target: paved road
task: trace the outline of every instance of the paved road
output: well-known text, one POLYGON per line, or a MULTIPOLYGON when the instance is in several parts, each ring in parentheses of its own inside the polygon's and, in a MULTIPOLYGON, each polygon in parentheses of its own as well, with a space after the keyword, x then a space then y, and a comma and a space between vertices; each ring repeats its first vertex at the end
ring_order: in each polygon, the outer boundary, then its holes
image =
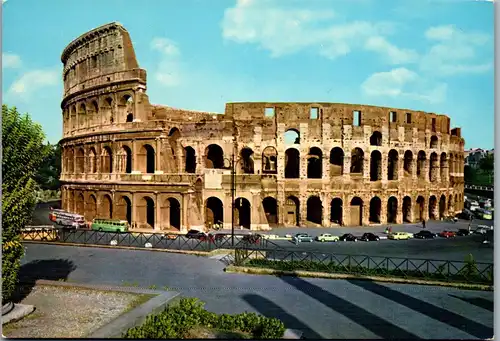
POLYGON ((415 338, 466 339, 491 337, 493 333, 493 293, 421 286, 384 284, 374 282, 276 277, 235 274, 227 274, 222 271, 224 266, 220 261, 208 258, 155 252, 105 249, 29 244, 23 262, 25 270, 37 278, 57 279, 67 277, 69 281, 84 283, 117 285, 134 282, 143 287, 154 285, 158 288, 166 286, 187 296, 198 297, 205 301, 207 309, 219 313, 236 313, 250 311, 282 319, 288 328, 302 329, 306 338, 364 339, 369 338, 415 338))

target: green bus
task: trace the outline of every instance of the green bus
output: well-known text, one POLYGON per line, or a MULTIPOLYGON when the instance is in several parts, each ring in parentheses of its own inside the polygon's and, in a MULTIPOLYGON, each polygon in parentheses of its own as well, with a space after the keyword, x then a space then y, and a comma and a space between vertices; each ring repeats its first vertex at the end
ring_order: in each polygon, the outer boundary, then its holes
POLYGON ((121 220, 103 219, 95 218, 92 223, 91 228, 93 230, 104 232, 128 232, 129 227, 129 223, 125 220, 121 220))

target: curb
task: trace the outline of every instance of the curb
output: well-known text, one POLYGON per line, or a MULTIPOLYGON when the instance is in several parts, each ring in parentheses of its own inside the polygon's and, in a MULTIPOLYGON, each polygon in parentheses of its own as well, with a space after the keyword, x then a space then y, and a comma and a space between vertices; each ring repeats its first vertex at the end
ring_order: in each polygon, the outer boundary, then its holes
POLYGON ((388 277, 370 276, 316 272, 304 271, 300 270, 292 271, 275 270, 275 269, 238 266, 229 265, 223 270, 228 273, 240 273, 261 275, 289 276, 333 279, 346 279, 367 280, 381 282, 408 284, 429 285, 434 286, 453 287, 463 289, 486 291, 492 291, 494 290, 493 286, 487 285, 464 283, 448 282, 424 280, 399 278, 395 277, 388 277))

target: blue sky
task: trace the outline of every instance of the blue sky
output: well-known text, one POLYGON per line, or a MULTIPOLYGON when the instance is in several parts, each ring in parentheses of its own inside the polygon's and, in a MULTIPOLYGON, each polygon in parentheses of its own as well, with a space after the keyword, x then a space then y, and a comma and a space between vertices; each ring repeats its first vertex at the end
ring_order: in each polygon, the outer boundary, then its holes
POLYGON ((450 115, 453 126, 461 126, 467 147, 494 148, 493 3, 485 1, 435 0, 210 0, 88 0, 84 2, 55 0, 3 0, 2 92, 3 102, 30 113, 35 120, 41 123, 50 142, 57 142, 62 137, 62 119, 60 106, 62 83, 60 55, 65 46, 79 35, 95 27, 114 21, 121 22, 130 33, 140 66, 148 71, 148 93, 152 103, 196 110, 223 112, 225 103, 233 101, 270 101, 339 102, 378 105, 434 112, 450 115))

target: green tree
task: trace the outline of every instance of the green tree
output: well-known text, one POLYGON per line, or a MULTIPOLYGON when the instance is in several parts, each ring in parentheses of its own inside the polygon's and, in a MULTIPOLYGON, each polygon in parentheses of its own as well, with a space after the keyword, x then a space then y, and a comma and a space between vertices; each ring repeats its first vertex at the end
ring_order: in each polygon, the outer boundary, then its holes
POLYGON ((492 153, 490 153, 486 155, 479 161, 479 167, 483 172, 488 173, 492 173, 494 169, 494 154, 492 153))
POLYGON ((46 149, 46 156, 36 174, 35 180, 39 185, 42 190, 59 190, 60 186, 59 180, 61 172, 61 150, 59 144, 53 145, 47 142, 46 149))
POLYGON ((477 174, 476 169, 473 168, 468 165, 465 165, 464 170, 464 179, 466 183, 475 183, 476 181, 477 174))
POLYGON ((20 259, 23 255, 24 251, 21 241, 21 230, 30 220, 36 202, 34 189, 36 184, 34 177, 48 151, 43 143, 45 136, 40 125, 32 121, 28 114, 21 115, 15 107, 10 108, 6 105, 2 105, 2 174, 3 178, 2 189, 2 300, 6 303, 11 299, 18 281, 18 274, 20 266, 20 259))

